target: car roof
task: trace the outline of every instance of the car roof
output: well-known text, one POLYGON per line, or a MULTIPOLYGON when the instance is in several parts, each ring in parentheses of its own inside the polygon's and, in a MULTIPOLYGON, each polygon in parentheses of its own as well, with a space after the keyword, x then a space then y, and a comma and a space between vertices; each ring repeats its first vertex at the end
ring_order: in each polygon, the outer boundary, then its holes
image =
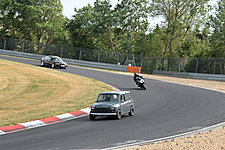
POLYGON ((52 56, 50 55, 51 58, 61 58, 58 56, 52 56))
POLYGON ((129 91, 110 91, 101 93, 99 94, 127 94, 131 92, 129 91))

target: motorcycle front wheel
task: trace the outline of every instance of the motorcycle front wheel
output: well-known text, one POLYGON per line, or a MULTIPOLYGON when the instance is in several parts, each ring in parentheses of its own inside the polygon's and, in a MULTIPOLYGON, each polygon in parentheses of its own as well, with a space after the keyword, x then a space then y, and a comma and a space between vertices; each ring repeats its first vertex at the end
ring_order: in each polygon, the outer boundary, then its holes
POLYGON ((146 90, 146 86, 145 88, 144 84, 141 84, 141 88, 142 90, 146 90))

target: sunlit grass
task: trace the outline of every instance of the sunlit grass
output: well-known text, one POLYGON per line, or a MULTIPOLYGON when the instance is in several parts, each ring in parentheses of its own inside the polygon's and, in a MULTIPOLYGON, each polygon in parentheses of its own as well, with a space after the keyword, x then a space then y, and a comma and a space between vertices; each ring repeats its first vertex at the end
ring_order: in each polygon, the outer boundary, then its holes
POLYGON ((93 103, 97 96, 100 92, 112 90, 110 87, 103 83, 95 80, 67 73, 60 72, 56 70, 17 63, 4 60, 0 60, 0 122, 0 126, 5 126, 39 119, 53 116, 82 109, 88 107, 93 103))

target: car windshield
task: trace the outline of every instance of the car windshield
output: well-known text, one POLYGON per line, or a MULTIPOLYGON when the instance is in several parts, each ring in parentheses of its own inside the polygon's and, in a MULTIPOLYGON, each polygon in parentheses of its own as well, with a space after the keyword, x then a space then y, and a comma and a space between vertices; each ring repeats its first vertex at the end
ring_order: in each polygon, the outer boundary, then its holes
POLYGON ((53 58, 53 61, 56 62, 62 62, 62 59, 60 58, 53 58))
POLYGON ((105 101, 114 102, 118 102, 119 100, 119 95, 117 94, 100 94, 98 97, 97 101, 100 102, 105 101))

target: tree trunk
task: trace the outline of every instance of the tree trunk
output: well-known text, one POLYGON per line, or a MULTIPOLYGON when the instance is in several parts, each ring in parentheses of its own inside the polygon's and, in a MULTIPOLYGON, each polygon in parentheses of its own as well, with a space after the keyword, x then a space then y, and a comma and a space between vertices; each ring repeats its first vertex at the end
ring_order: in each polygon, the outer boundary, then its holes
POLYGON ((134 37, 132 27, 131 25, 130 39, 130 47, 132 54, 133 52, 133 46, 134 42, 132 41, 134 41, 134 37))
POLYGON ((166 42, 165 50, 163 54, 162 64, 161 69, 162 70, 164 70, 165 56, 167 52, 168 48, 168 46, 166 42))
POLYGON ((109 37, 110 45, 113 52, 114 57, 115 61, 117 61, 116 56, 115 50, 112 38, 112 33, 111 26, 108 27, 109 37))

